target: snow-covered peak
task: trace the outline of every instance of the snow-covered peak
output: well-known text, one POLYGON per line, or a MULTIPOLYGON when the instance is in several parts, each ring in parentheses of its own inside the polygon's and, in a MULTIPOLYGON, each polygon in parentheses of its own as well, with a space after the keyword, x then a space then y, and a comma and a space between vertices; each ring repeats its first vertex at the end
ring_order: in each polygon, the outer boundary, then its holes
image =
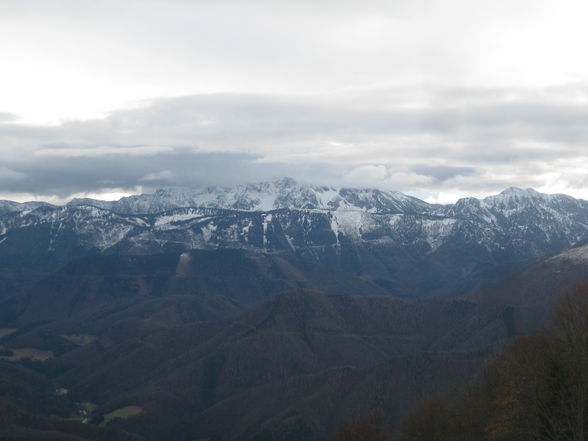
POLYGON ((534 202, 549 199, 549 195, 537 192, 536 190, 529 188, 525 189, 514 187, 509 187, 497 195, 491 196, 483 199, 485 204, 494 206, 499 205, 507 206, 512 205, 517 205, 524 203, 534 202))
POLYGON ((510 187, 499 194, 485 198, 481 201, 483 206, 496 210, 523 211, 532 208, 545 208, 559 210, 567 210, 585 205, 585 201, 575 199, 570 196, 562 194, 549 194, 541 193, 531 188, 523 189, 514 187, 510 187))
POLYGON ((191 207, 214 208, 250 211, 269 211, 279 209, 338 210, 354 210, 378 213, 385 212, 424 212, 429 205, 418 199, 397 192, 368 189, 336 188, 332 187, 301 184, 291 178, 282 178, 277 180, 248 184, 242 184, 231 187, 211 186, 192 189, 182 188, 161 188, 153 193, 127 197, 114 202, 98 201, 79 199, 72 201, 69 205, 92 205, 122 213, 136 214, 143 213, 157 213, 176 208, 191 207))
POLYGON ((0 200, 0 213, 17 212, 22 212, 36 209, 37 208, 45 206, 52 206, 51 204, 44 202, 33 201, 21 203, 10 201, 4 200, 0 200))
POLYGON ((442 206, 428 204, 421 200, 398 192, 364 188, 340 188, 299 183, 291 178, 282 178, 277 180, 231 186, 204 186, 196 188, 160 188, 153 193, 126 197, 114 202, 85 199, 74 200, 68 205, 73 206, 88 205, 110 210, 119 214, 157 214, 180 208, 210 208, 236 210, 248 212, 260 211, 264 212, 281 209, 291 209, 317 211, 360 212, 378 214, 420 214, 441 217, 466 219, 490 225, 507 222, 513 224, 513 228, 523 225, 534 225, 543 230, 557 230, 555 224, 588 221, 588 202, 557 194, 553 195, 543 194, 532 189, 508 188, 499 194, 482 199, 464 198, 453 204, 442 206))
POLYGON ((510 187, 498 194, 481 199, 471 197, 459 199, 455 204, 439 207, 433 210, 435 215, 455 217, 494 225, 498 223, 511 225, 515 229, 520 227, 524 230, 531 227, 546 234, 560 234, 559 229, 578 221, 584 222, 588 220, 588 202, 570 197, 562 194, 545 194, 529 188, 525 189, 510 187))

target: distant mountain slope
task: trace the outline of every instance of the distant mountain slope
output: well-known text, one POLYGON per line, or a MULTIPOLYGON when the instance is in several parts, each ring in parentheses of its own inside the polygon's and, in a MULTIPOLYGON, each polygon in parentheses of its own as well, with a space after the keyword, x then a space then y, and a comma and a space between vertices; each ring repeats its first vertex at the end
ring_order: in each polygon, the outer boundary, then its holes
POLYGON ((115 390, 128 400, 132 398, 149 408, 154 427, 161 427, 166 408, 182 413, 190 406, 193 425, 185 429, 197 437, 256 440, 302 439, 323 439, 343 421, 380 406, 391 421, 397 421, 418 401, 431 395, 448 393, 473 375, 512 337, 537 329, 544 321, 548 306, 560 290, 588 278, 588 252, 582 247, 566 251, 528 268, 504 283, 470 298, 405 300, 388 297, 345 297, 300 290, 281 294, 256 308, 205 330, 200 326, 190 325, 158 330, 143 339, 146 346, 123 345, 115 349, 117 362, 107 366, 103 372, 87 375, 105 360, 97 354, 76 365, 79 370, 71 386, 87 393, 97 390, 106 377, 114 382, 112 391, 101 389, 100 399, 109 402, 115 390), (118 372, 125 372, 125 366, 138 365, 152 366, 130 385, 118 372), (157 403, 150 398, 155 391, 165 391, 157 403), (523 296, 514 301, 508 296, 520 292, 523 296), (166 362, 155 356, 162 353, 166 362), (554 275, 554 283, 545 283, 554 275))
POLYGON ((474 296, 485 302, 498 302, 505 305, 549 308, 553 302, 555 294, 566 290, 579 283, 588 281, 588 245, 583 245, 565 250, 530 266, 513 276, 490 288, 474 296))
POLYGON ((95 255, 76 261, 30 288, 29 292, 0 303, 0 328, 15 328, 13 332, 0 338, 0 344, 8 348, 33 348, 52 352, 54 358, 46 361, 42 372, 50 373, 54 386, 68 388, 71 402, 91 401, 97 405, 93 422, 98 424, 100 416, 129 405, 140 406, 145 412, 136 418, 112 423, 108 428, 134 434, 150 440, 176 439, 180 441, 199 439, 263 441, 317 441, 325 439, 345 420, 357 417, 378 406, 391 422, 398 422, 415 403, 433 394, 449 393, 477 372, 510 339, 539 327, 556 292, 588 277, 588 245, 557 254, 531 266, 507 280, 476 295, 449 298, 401 299, 387 295, 376 285, 351 275, 287 255, 253 253, 240 250, 198 250, 187 253, 140 256, 95 255))
POLYGON ((94 327, 103 333, 131 320, 152 321, 154 326, 216 320, 233 315, 258 304, 279 293, 301 288, 305 288, 346 295, 387 295, 386 291, 374 284, 322 265, 305 261, 289 255, 272 255, 227 249, 223 250, 195 250, 178 254, 169 253, 146 256, 92 256, 77 260, 37 283, 25 293, 0 302, 0 327, 20 327, 49 322, 70 322, 72 327, 94 327))

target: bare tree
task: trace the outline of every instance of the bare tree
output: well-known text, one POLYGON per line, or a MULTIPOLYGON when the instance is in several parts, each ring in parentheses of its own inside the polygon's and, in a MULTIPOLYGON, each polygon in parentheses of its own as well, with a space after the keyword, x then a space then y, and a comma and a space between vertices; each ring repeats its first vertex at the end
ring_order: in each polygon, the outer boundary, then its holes
POLYGON ((555 304, 552 313, 554 350, 551 354, 553 361, 560 369, 562 380, 561 394, 560 398, 571 440, 576 441, 585 441, 587 436, 588 386, 588 284, 583 284, 575 287, 562 295, 555 304))
POLYGON ((357 420, 346 423, 336 432, 331 441, 390 441, 391 437, 391 429, 385 422, 381 411, 374 410, 362 418, 357 420))

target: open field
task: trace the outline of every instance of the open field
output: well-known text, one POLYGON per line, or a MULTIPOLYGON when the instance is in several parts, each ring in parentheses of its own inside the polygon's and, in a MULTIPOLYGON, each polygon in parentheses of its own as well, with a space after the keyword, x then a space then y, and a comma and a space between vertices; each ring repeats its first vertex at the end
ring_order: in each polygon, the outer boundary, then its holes
POLYGON ((46 351, 33 348, 21 348, 15 349, 0 347, 0 350, 9 351, 11 352, 11 355, 4 355, 0 356, 0 360, 15 361, 19 361, 25 359, 29 359, 33 361, 40 361, 42 362, 53 358, 53 353, 50 351, 46 351))
POLYGON ((109 413, 103 415, 103 420, 99 425, 103 426, 107 425, 109 422, 118 418, 125 420, 138 415, 144 412, 144 410, 141 406, 132 405, 121 408, 109 413))
POLYGON ((2 338, 12 334, 18 330, 15 328, 0 328, 0 338, 2 338))

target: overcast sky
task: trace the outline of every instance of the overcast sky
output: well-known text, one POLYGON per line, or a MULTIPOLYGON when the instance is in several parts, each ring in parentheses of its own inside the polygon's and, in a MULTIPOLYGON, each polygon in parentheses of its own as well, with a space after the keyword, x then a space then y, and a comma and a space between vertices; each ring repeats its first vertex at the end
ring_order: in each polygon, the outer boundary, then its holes
POLYGON ((79 195, 110 198, 169 185, 233 184, 288 175, 305 182, 352 186, 373 186, 407 192, 432 201, 448 202, 465 195, 484 196, 514 185, 588 198, 588 59, 586 55, 588 3, 578 0, 543 1, 539 0, 361 0, 100 0, 0 0, 0 199, 42 199, 60 202, 79 195))

